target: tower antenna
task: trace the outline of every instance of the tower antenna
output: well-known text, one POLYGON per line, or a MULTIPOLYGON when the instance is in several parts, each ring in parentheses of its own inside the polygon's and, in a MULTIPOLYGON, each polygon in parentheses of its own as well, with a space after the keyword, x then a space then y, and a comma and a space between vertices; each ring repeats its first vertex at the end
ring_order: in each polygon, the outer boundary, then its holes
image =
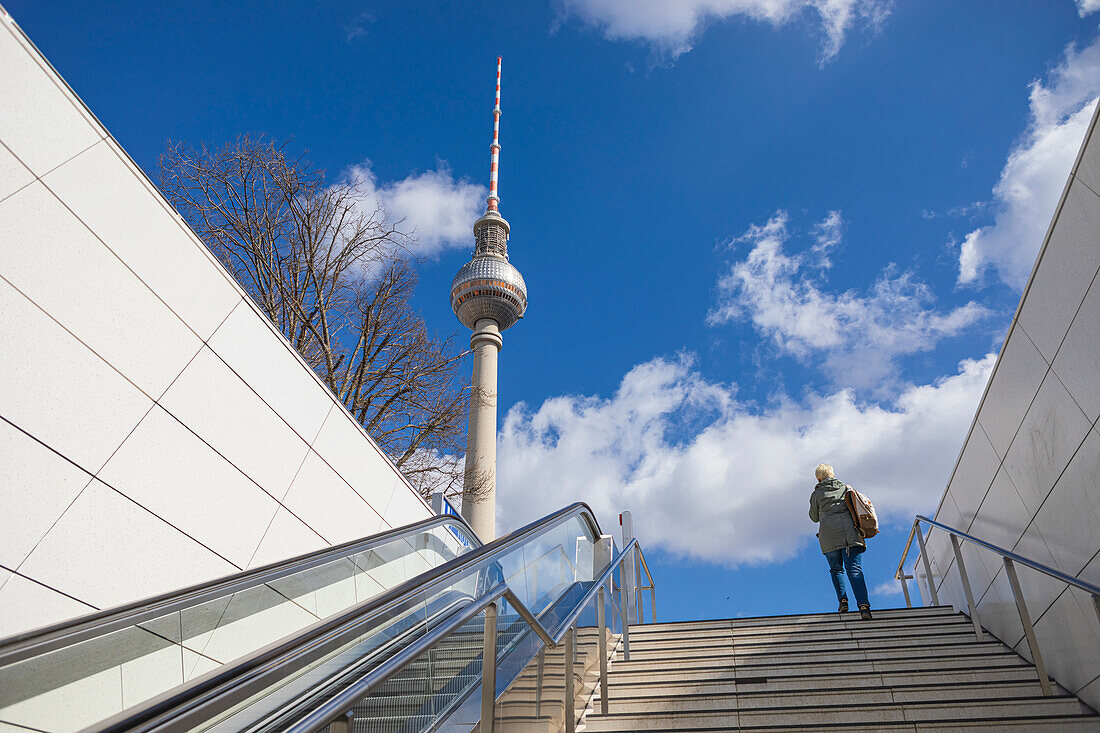
POLYGON ((493 113, 494 122, 493 129, 493 141, 491 147, 490 187, 487 199, 487 212, 494 212, 498 210, 499 197, 497 192, 498 182, 498 167, 500 146, 499 141, 499 123, 501 112, 500 100, 501 86, 501 65, 502 57, 498 56, 497 63, 495 102, 493 113))

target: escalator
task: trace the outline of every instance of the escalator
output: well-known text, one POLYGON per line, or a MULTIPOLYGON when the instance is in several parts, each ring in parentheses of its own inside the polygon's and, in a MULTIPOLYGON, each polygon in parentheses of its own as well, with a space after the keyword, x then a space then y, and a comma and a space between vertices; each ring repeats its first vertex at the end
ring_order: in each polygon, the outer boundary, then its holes
POLYGON ((69 731, 371 731, 572 730, 607 661, 627 629, 626 603, 616 604, 615 573, 640 568, 636 541, 617 552, 585 504, 574 504, 484 546, 458 517, 435 517, 400 529, 0 641, 0 728, 61 733, 69 731))

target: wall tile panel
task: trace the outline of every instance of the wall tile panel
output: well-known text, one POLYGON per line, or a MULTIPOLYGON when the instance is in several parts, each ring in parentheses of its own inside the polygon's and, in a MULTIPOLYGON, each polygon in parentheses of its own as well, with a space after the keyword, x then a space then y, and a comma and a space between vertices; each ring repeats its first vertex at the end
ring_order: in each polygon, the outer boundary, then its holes
POLYGON ((1088 287, 1100 266, 1100 247, 1096 247, 1096 232, 1100 230, 1100 200, 1080 182, 1074 181, 1071 185, 1043 256, 1041 267, 1035 272, 1018 317, 1019 323, 1028 333, 1048 362, 1053 360, 1088 287))
POLYGON ((328 416, 313 445, 313 449, 334 469, 380 514, 384 513, 396 487, 404 484, 390 464, 373 445, 364 439, 363 431, 343 409, 334 409, 328 416))
POLYGON ((387 523, 392 527, 400 527, 417 521, 431 515, 430 511, 425 504, 414 492, 405 489, 404 485, 398 485, 384 513, 387 523))
POLYGON ((1049 673, 1062 684, 1073 691, 1095 679, 1100 673, 1100 623, 1088 594, 1071 587, 1057 598, 1051 608, 1035 621, 1034 626, 1040 649, 1049 673))
POLYGON ((162 406, 279 501, 285 495, 308 450, 307 444, 298 436, 210 350, 204 347, 160 401, 162 406))
POLYGON ((6 198, 34 180, 34 175, 4 146, 0 143, 0 204, 6 198))
POLYGON ((157 405, 145 418, 100 472, 98 478, 242 569, 246 568, 280 505, 253 482, 161 408, 157 405))
POLYGON ((1090 423, 1055 374, 1048 373, 1019 429, 1018 433, 1003 464, 1025 505, 1025 512, 1016 516, 1015 523, 1019 523, 1035 514, 1089 431, 1090 423))
POLYGON ((76 600, 19 575, 11 575, 0 589, 0 638, 36 628, 47 626, 63 620, 92 613, 98 609, 90 605, 76 600))
POLYGON ((323 548, 328 544, 314 531, 284 508, 278 511, 249 564, 249 568, 258 567, 323 548))
MULTIPOLYGON (((1046 574, 1018 564, 1017 569, 1022 589, 1026 595, 1029 613, 1033 619, 1038 618, 1064 589, 1066 584, 1046 574)), ((1050 567, 1054 567, 1054 559, 1043 536, 1037 527, 1032 523, 1013 549, 1017 554, 1050 567)))
POLYGON ((1008 578, 1003 566, 996 575, 993 582, 978 603, 979 619, 983 627, 989 630, 1009 646, 1015 646, 1024 636, 1023 628, 1008 578))
POLYGON ((0 356, 0 366, 4 375, 0 382, 0 415, 37 438, 91 473, 98 470, 152 405, 151 400, 4 281, 0 281, 0 356), (32 370, 21 365, 35 365, 32 370))
POLYGON ((312 443, 334 403, 330 393, 318 384, 310 372, 281 336, 268 326, 265 317, 253 310, 247 302, 242 302, 225 321, 207 344, 254 391, 293 428, 306 443, 312 443))
POLYGON ((4 100, 5 114, 0 115, 0 140, 38 176, 57 166, 99 140, 103 134, 83 109, 77 105, 62 85, 29 50, 22 39, 17 37, 8 23, 0 21, 0 70, 0 99, 4 100))
POLYGON ((1016 544, 1025 529, 1022 518, 1026 516, 1026 508, 1007 471, 1003 467, 997 474, 968 532, 979 538, 1009 550, 1016 544))
POLYGON ((4 529, 0 534, 0 564, 12 568, 17 568, 56 520, 91 480, 92 476, 5 422, 0 421, 0 454, 3 466, 3 479, 4 529))
POLYGON ((1053 369, 1090 422, 1096 422, 1100 415, 1100 337, 1100 280, 1094 280, 1070 328, 1052 365, 1053 369))
POLYGON ((201 581, 232 573, 236 568, 176 529, 98 481, 94 481, 60 519, 18 570, 23 573, 98 608, 109 608, 129 601, 188 586, 201 581))
POLYGON ((1043 381, 1048 365, 1025 332, 1018 328, 1013 328, 1004 347, 984 400, 980 407, 977 419, 997 454, 1002 458, 1006 455, 1013 438, 1031 402, 1043 381))
POLYGON ((957 508, 958 522, 957 527, 964 531, 968 530, 998 468, 1000 461, 980 423, 975 425, 961 453, 958 465, 951 479, 948 494, 957 508))
POLYGON ((381 524, 381 516, 370 507, 348 484, 311 451, 305 461, 283 503, 286 507, 326 540, 330 544, 337 544, 377 533, 381 524))
POLYGON ((154 399, 163 392, 201 346, 199 339, 38 181, 8 199, 0 209, 0 240, 6 244, 0 251, 0 274, 52 317, 154 399))
POLYGON ((203 340, 207 339, 241 299, 242 293, 229 279, 205 248, 181 223, 141 171, 136 168, 109 138, 82 153, 45 177, 44 182, 72 211, 99 238, 203 340))
POLYGON ((1034 522, 1042 534, 1054 559, 1056 568, 1070 575, 1077 576, 1100 549, 1100 467, 1100 433, 1091 430, 1037 514, 1034 522))

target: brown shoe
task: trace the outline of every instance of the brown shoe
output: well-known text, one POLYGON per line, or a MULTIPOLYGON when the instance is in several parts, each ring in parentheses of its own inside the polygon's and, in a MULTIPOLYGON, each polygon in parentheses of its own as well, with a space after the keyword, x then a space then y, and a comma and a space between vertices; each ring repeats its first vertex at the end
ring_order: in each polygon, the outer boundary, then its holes
POLYGON ((847 598, 840 600, 839 606, 838 613, 844 613, 848 612, 849 608, 848 602, 847 598))
POLYGON ((873 620, 869 604, 861 604, 858 606, 860 613, 862 620, 873 620))

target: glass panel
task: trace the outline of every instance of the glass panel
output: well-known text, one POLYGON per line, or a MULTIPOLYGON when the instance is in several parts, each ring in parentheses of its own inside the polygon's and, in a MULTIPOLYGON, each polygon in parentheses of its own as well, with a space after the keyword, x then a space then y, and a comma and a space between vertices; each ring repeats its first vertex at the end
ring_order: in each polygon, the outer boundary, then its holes
MULTIPOLYGON (((139 704, 317 622, 367 600, 417 574, 469 551, 470 543, 460 527, 442 526, 394 539, 366 551, 336 557, 315 567, 205 601, 172 613, 0 668, 0 727, 7 723, 50 731, 78 730, 139 704)), ((421 614, 422 625, 426 618, 426 609, 421 614)))

